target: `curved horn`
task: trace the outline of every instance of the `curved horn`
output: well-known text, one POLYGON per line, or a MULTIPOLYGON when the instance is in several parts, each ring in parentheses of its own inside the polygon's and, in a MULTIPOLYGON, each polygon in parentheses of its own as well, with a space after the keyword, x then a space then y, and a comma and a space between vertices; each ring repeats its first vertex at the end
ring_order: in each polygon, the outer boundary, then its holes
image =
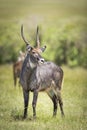
POLYGON ((40 48, 40 44, 39 37, 39 27, 37 26, 36 39, 36 45, 39 49, 40 48))
POLYGON ((26 44, 27 45, 29 45, 29 43, 25 38, 23 32, 23 25, 21 25, 21 34, 22 38, 26 44))

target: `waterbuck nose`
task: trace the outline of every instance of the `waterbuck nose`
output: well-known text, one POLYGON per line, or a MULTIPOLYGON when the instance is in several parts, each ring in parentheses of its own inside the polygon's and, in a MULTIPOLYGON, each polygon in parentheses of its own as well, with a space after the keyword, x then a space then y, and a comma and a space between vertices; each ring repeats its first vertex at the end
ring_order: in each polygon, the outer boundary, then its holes
POLYGON ((37 58, 38 62, 40 63, 44 63, 45 59, 44 61, 44 58, 37 58))
POLYGON ((44 63, 44 59, 42 57, 40 60, 41 63, 44 63))

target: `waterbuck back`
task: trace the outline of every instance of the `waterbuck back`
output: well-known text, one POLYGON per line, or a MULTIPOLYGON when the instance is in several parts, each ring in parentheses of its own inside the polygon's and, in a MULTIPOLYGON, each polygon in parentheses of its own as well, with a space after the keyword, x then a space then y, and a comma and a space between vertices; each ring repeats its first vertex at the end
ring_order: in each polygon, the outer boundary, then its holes
POLYGON ((28 88, 29 90, 34 91, 34 89, 37 89, 39 91, 45 91, 49 89, 50 87, 54 90, 58 89, 59 91, 61 90, 61 86, 63 77, 63 70, 58 66, 52 62, 44 62, 43 64, 39 65, 34 69, 32 74, 29 80, 28 88))

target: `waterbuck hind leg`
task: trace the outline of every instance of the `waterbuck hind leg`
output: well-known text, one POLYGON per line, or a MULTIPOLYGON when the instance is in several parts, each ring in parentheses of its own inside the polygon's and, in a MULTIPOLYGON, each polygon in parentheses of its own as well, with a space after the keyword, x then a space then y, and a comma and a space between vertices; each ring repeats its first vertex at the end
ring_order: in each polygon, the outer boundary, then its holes
POLYGON ((13 75, 14 85, 16 88, 17 78, 15 71, 13 71, 13 75))
POLYGON ((56 116, 57 112, 58 103, 57 102, 57 98, 55 94, 52 98, 53 103, 54 105, 53 116, 56 116))
POLYGON ((62 98, 60 96, 59 100, 59 104, 61 112, 61 115, 64 116, 63 104, 62 98))
POLYGON ((36 118, 36 105, 38 96, 38 92, 35 90, 33 93, 33 99, 32 103, 33 111, 33 117, 36 118))
POLYGON ((47 92, 48 96, 50 97, 53 103, 53 116, 56 116, 57 112, 58 103, 57 98, 57 97, 52 89, 48 91, 47 92))
POLYGON ((23 89, 24 101, 24 114, 23 118, 25 119, 27 116, 28 103, 29 99, 29 92, 24 90, 23 89))
POLYGON ((17 82, 17 78, 18 77, 14 76, 14 86, 16 86, 17 82))
POLYGON ((61 112, 61 115, 64 116, 63 103, 61 95, 61 91, 57 90, 57 97, 59 104, 61 112))

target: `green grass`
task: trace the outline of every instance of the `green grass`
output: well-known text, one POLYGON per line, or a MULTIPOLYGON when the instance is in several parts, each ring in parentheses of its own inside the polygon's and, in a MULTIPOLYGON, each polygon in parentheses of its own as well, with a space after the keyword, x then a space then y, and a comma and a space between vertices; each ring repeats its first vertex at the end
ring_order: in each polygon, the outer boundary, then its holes
POLYGON ((30 120, 30 117, 32 117, 32 92, 30 95, 30 99, 28 111, 28 116, 26 120, 22 120, 23 110, 23 101, 22 88, 17 86, 15 89, 13 85, 12 69, 12 65, 3 65, 5 66, 0 66, 0 130, 17 130, 15 129, 22 130, 86 130, 87 128, 87 72, 85 69, 79 68, 72 69, 64 66, 62 67, 64 71, 64 80, 63 84, 62 95, 64 103, 65 118, 63 118, 62 119, 59 108, 58 111, 57 115, 54 119, 52 116, 53 112, 53 106, 51 101, 48 96, 44 93, 39 93, 39 95, 37 105, 37 119, 35 120, 30 120))
MULTIPOLYGON (((59 108, 56 118, 52 118, 53 110, 53 106, 51 101, 48 96, 44 93, 40 93, 38 98, 37 109, 37 120, 30 120, 30 117, 32 117, 32 94, 31 92, 28 113, 28 117, 26 120, 22 120, 23 110, 23 101, 22 88, 17 86, 18 87, 14 88, 13 84, 12 65, 5 65, 0 67, 0 130, 86 130, 87 128, 87 70, 81 68, 77 68, 73 69, 63 66, 64 74, 64 80, 62 93, 64 104, 65 118, 62 119, 59 108)), ((21 46, 24 45, 20 35, 20 27, 23 23, 25 27, 25 33, 29 32, 28 36, 30 41, 34 41, 32 34, 36 29, 36 25, 40 25, 42 27, 43 43, 46 42, 48 48, 45 54, 47 59, 49 54, 49 59, 53 60, 55 55, 56 46, 58 43, 58 39, 62 37, 62 32, 66 32, 69 38, 67 39, 73 39, 75 38, 81 41, 80 38, 83 38, 86 43, 87 41, 86 37, 87 29, 87 8, 86 10, 87 0, 73 0, 73 2, 70 0, 36 0, 38 1, 32 0, 0 0, 0 45, 6 46, 12 44, 17 51, 18 52, 21 46), (75 29, 77 30, 73 30, 73 26, 75 29), (68 32, 70 29, 70 33, 67 33, 68 32), (79 37, 81 32, 81 37, 79 37)), ((7 57, 7 50, 5 50, 6 55, 7 57)))

